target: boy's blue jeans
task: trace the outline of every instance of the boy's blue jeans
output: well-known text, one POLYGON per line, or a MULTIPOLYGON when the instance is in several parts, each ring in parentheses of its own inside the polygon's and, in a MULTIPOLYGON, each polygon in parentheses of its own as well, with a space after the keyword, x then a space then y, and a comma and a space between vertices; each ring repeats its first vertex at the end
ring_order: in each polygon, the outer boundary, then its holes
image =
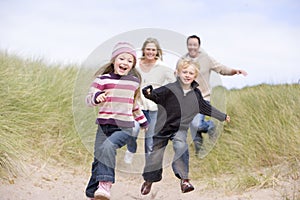
MULTIPOLYGON (((145 133, 145 154, 148 154, 152 149, 153 143, 153 139, 152 139, 154 134, 156 121, 157 121, 157 111, 148 111, 143 110, 143 112, 147 119, 149 123, 148 129, 145 133)), ((140 125, 136 122, 135 121, 135 126, 133 130, 132 137, 129 138, 127 142, 127 149, 132 153, 136 153, 137 149, 137 142, 136 142, 140 129, 140 125)))
POLYGON ((172 163, 172 168, 175 175, 177 177, 180 179, 188 179, 189 167, 189 156, 188 145, 186 140, 187 136, 187 131, 181 130, 175 133, 171 133, 167 135, 162 135, 158 134, 153 136, 153 149, 146 158, 146 164, 144 168, 143 176, 145 181, 154 182, 159 182, 162 178, 163 166, 163 159, 165 150, 169 140, 171 140, 173 144, 173 149, 175 153, 172 163))
POLYGON ((132 133, 132 128, 121 128, 117 126, 113 125, 98 125, 98 129, 97 131, 94 149, 94 160, 92 164, 92 174, 86 189, 86 193, 87 197, 94 198, 94 193, 97 189, 100 181, 106 181, 115 182, 115 171, 116 157, 117 149, 125 145, 129 137, 132 133))

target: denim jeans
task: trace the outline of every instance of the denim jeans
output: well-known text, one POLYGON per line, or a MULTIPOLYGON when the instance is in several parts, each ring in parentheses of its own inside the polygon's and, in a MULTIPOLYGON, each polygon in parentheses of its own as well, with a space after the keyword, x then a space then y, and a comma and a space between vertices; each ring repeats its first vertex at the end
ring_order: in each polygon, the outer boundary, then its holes
POLYGON ((132 128, 123 128, 113 125, 98 125, 98 128, 94 148, 94 160, 92 164, 92 174, 86 189, 86 195, 91 198, 95 197, 94 196, 94 192, 96 191, 100 181, 106 181, 115 182, 115 171, 116 157, 117 149, 125 145, 129 137, 132 133, 132 128))
MULTIPOLYGON (((194 142, 198 142, 202 144, 202 133, 206 133, 210 131, 213 131, 215 128, 214 122, 211 120, 209 120, 205 121, 205 115, 199 113, 199 114, 196 115, 190 124, 190 131, 194 142)), ((210 103, 209 101, 206 102, 210 103)))
MULTIPOLYGON (((149 125, 148 129, 145 134, 145 154, 148 154, 152 149, 153 144, 153 140, 152 138, 154 134, 155 125, 157 120, 157 111, 147 111, 143 110, 144 114, 146 117, 149 123, 149 125)), ((127 142, 127 147, 128 151, 133 152, 131 153, 136 153, 137 147, 137 142, 136 142, 140 129, 139 123, 135 122, 135 128, 134 126, 132 137, 129 138, 127 142)))
POLYGON ((189 156, 188 145, 186 140, 187 136, 187 131, 180 130, 175 133, 171 133, 168 135, 154 135, 153 140, 153 149, 146 158, 146 163, 144 169, 143 176, 145 181, 153 182, 157 182, 162 179, 163 165, 162 167, 163 161, 164 153, 167 146, 169 140, 171 140, 173 144, 173 149, 175 153, 172 163, 172 168, 174 173, 177 178, 182 179, 188 179, 189 167, 189 156))

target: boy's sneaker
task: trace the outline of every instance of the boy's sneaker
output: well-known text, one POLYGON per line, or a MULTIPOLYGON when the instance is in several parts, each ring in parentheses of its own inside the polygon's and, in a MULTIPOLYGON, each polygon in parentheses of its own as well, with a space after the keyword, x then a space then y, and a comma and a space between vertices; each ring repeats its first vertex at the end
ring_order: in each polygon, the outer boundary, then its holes
POLYGON ((94 199, 97 200, 110 200, 110 191, 112 184, 112 182, 108 182, 108 181, 106 182, 99 182, 99 184, 98 188, 95 192, 94 195, 94 199))
POLYGON ((182 179, 180 185, 181 183, 181 189, 182 193, 186 193, 194 190, 194 188, 192 184, 190 183, 188 179, 182 179))
POLYGON ((127 164, 131 164, 133 159, 134 153, 130 152, 131 151, 126 150, 124 158, 124 162, 127 164))
POLYGON ((141 193, 142 195, 146 195, 149 194, 150 190, 151 191, 152 182, 145 181, 142 186, 141 189, 141 193))

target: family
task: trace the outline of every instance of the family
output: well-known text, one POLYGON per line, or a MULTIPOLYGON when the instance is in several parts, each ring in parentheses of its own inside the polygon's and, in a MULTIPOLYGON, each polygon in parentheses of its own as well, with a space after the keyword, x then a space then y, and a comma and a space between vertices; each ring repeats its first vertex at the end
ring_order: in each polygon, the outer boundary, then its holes
POLYGON ((141 187, 141 194, 146 195, 150 193, 152 184, 162 179, 164 152, 169 141, 172 141, 174 152, 172 167, 174 174, 180 181, 180 188, 183 194, 195 190, 189 179, 189 153, 187 141, 188 129, 192 136, 195 148, 195 154, 198 155, 202 145, 202 133, 215 134, 215 126, 212 120, 205 120, 205 116, 210 116, 220 121, 230 122, 230 116, 217 109, 210 104, 210 87, 209 82, 211 70, 223 75, 248 74, 243 70, 229 68, 219 63, 200 49, 201 41, 197 35, 192 35, 187 38, 186 43, 188 52, 179 59, 175 71, 163 62, 163 53, 157 38, 147 38, 142 45, 142 57, 137 59, 137 54, 134 46, 127 42, 120 42, 115 45, 112 51, 110 61, 99 69, 95 74, 95 78, 90 87, 86 100, 87 106, 97 106, 99 110, 96 122, 98 126, 94 148, 94 160, 92 164, 91 175, 86 190, 86 196, 91 199, 107 200, 111 198, 110 190, 115 180, 116 150, 127 145, 124 159, 125 163, 131 163, 137 148, 136 140, 140 129, 145 129, 145 164, 142 176, 144 181, 141 187))

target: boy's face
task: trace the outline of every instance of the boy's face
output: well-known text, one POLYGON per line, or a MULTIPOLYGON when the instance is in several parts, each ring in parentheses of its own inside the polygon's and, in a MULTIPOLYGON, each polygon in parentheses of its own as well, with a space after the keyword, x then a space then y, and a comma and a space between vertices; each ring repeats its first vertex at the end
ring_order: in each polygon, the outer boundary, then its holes
POLYGON ((188 65, 188 67, 182 69, 177 72, 177 74, 181 81, 184 85, 189 85, 195 80, 197 73, 196 75, 196 71, 195 66, 191 65, 188 65))

